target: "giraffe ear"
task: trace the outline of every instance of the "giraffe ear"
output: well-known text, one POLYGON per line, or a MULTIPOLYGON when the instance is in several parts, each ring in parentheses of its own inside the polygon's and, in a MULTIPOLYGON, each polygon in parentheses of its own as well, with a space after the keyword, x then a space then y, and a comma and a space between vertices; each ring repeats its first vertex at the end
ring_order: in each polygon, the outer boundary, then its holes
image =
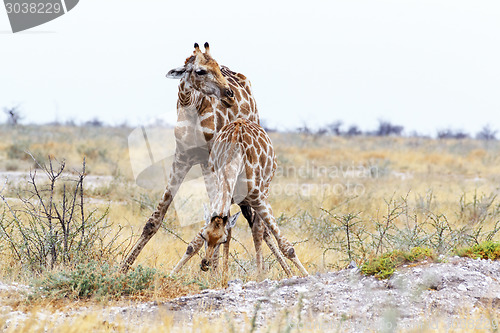
POLYGON ((187 67, 184 66, 180 67, 170 70, 166 75, 167 78, 176 79, 181 79, 186 72, 186 68, 187 67))
POLYGON ((226 225, 226 229, 228 229, 228 230, 234 227, 238 218, 241 213, 241 211, 229 217, 226 225))

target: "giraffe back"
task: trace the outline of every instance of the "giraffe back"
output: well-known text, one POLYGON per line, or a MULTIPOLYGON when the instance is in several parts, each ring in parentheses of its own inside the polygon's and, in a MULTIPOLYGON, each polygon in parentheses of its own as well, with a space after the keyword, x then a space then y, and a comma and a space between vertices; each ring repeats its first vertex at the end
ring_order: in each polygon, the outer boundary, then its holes
POLYGON ((223 124, 219 124, 220 128, 233 121, 240 118, 248 119, 259 124, 259 118, 256 103, 253 95, 250 81, 243 74, 231 71, 227 66, 221 66, 221 73, 226 78, 234 93, 235 104, 231 109, 227 122, 223 124))

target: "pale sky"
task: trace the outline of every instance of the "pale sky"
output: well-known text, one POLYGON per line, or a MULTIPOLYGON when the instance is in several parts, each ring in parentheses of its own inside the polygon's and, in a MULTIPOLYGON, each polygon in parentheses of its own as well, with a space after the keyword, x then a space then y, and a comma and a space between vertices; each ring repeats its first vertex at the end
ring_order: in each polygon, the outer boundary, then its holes
MULTIPOLYGON (((12 34, 5 9, 0 6, 0 108, 20 104, 26 122, 85 121, 96 117, 111 124, 127 122, 132 125, 144 124, 159 116, 174 122, 178 82, 164 77, 168 70, 181 65, 192 52, 194 43, 210 42, 212 55, 217 61, 250 78, 261 117, 271 125, 284 129, 293 129, 305 123, 316 126, 342 119, 347 125, 356 124, 365 130, 374 129, 381 118, 405 126, 406 132, 416 131, 434 135, 436 130, 450 127, 474 133, 487 123, 500 130, 500 2, 496 0, 467 1, 453 0, 378 1, 374 0, 315 1, 225 1, 190 1, 186 2, 113 0, 82 0, 74 9, 58 19, 22 33, 12 34)), ((0 123, 6 119, 2 111, 0 123)))

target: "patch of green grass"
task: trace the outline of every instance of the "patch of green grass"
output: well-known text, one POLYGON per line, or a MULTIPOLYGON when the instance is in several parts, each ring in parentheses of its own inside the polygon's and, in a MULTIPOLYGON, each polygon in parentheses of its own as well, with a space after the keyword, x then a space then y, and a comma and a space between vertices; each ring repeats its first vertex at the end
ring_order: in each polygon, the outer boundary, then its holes
POLYGON ((366 261, 361 268, 361 272, 366 275, 373 275, 379 279, 386 279, 393 275, 396 268, 406 263, 416 262, 427 259, 435 259, 435 253, 430 248, 415 247, 408 251, 395 250, 384 254, 376 258, 366 261))
POLYGON ((63 298, 82 299, 94 297, 99 298, 103 297, 108 298, 114 298, 126 295, 136 295, 153 288, 156 278, 166 278, 166 275, 158 273, 155 269, 146 267, 138 266, 125 274, 119 273, 119 267, 103 264, 94 261, 84 264, 79 264, 74 269, 62 271, 55 273, 50 273, 44 278, 36 283, 40 293, 35 296, 49 297, 57 299, 63 298))
POLYGON ((183 285, 188 286, 192 284, 194 284, 198 286, 200 290, 204 290, 209 288, 207 281, 202 281, 204 280, 197 278, 195 278, 193 279, 183 283, 183 285))
POLYGON ((457 254, 462 257, 467 257, 475 259, 488 259, 495 260, 500 258, 500 243, 491 241, 486 241, 479 244, 469 247, 457 250, 457 254))

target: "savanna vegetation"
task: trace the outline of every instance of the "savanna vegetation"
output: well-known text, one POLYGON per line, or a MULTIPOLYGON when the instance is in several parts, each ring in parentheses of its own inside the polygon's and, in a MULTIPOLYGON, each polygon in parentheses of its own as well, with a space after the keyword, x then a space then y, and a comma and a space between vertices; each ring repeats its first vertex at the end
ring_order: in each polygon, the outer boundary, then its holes
MULTIPOLYGON (((365 273, 386 279, 400 264, 422 260, 443 260, 454 255, 495 259, 499 256, 500 201, 498 197, 500 180, 500 143, 494 137, 483 140, 466 137, 439 139, 385 135, 342 135, 333 131, 321 134, 304 131, 297 133, 271 133, 279 166, 271 188, 270 200, 280 228, 294 244, 301 261, 310 273, 338 270, 354 263, 365 273)), ((187 244, 202 225, 202 220, 185 226, 180 225, 174 209, 170 209, 161 229, 142 252, 132 270, 126 276, 118 273, 118 265, 130 249, 161 195, 161 190, 144 189, 136 184, 130 164, 127 139, 132 129, 127 127, 87 126, 25 126, 0 124, 0 280, 6 282, 16 282, 37 287, 37 292, 29 297, 15 300, 12 304, 22 309, 34 309, 41 306, 57 309, 76 301, 94 304, 109 304, 139 300, 161 300, 197 292, 204 288, 224 288, 220 275, 199 271, 199 259, 193 258, 177 277, 167 274, 184 253, 187 244)), ((253 280, 257 278, 250 229, 241 217, 233 233, 229 271, 230 279, 253 280)), ((267 270, 266 278, 281 279, 286 276, 265 246, 267 270)))

